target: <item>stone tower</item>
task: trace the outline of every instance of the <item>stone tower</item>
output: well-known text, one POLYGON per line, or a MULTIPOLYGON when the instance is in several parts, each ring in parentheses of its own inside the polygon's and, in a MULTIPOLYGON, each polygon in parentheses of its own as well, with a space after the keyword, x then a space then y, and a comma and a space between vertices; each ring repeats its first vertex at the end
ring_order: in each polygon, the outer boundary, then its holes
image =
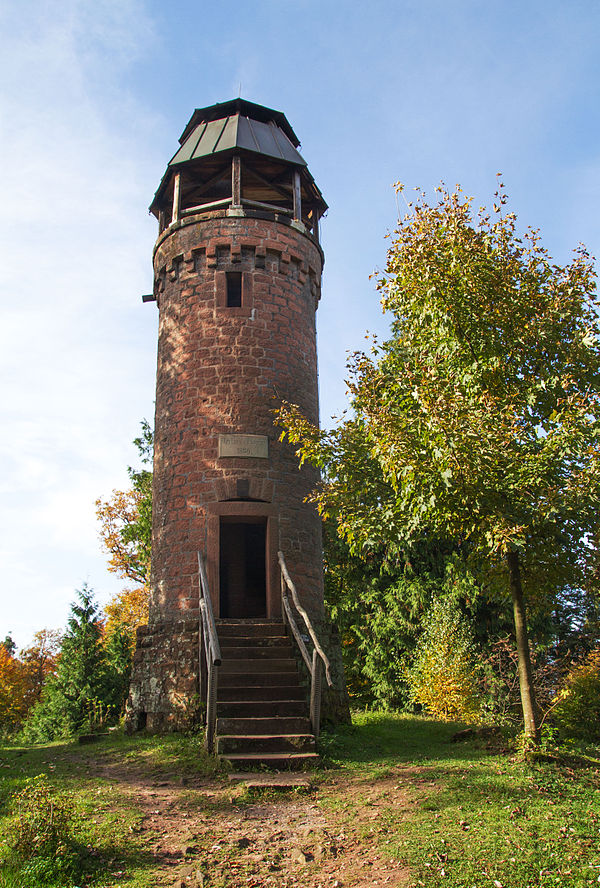
POLYGON ((278 550, 282 551, 304 607, 319 624, 323 618, 323 586, 320 518, 304 500, 317 478, 308 465, 300 470, 291 446, 280 442, 273 414, 283 399, 297 404, 312 422, 319 422, 315 314, 320 296, 323 255, 319 242, 319 220, 327 207, 300 153, 295 133, 282 113, 238 99, 195 111, 180 138, 180 147, 169 163, 150 208, 160 224, 154 252, 154 295, 159 311, 159 330, 155 430, 151 604, 149 626, 139 631, 129 706, 130 724, 156 731, 172 727, 185 701, 198 692, 198 626, 199 612, 198 551, 205 560, 214 614, 217 619, 279 618, 281 614, 278 550))

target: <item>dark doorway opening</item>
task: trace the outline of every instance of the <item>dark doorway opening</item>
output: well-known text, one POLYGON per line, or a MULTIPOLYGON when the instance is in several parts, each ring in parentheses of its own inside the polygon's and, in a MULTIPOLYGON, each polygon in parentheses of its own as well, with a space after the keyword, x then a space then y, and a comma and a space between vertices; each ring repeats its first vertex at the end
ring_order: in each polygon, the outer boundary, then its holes
POLYGON ((233 516, 220 518, 220 618, 250 618, 266 616, 266 554, 267 518, 254 518, 242 519, 233 516))

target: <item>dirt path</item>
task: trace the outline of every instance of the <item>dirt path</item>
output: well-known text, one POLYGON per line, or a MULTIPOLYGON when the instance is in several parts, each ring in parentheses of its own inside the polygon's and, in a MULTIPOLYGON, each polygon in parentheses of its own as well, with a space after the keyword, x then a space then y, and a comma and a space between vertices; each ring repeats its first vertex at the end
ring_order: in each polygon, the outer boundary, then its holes
MULTIPOLYGON (((155 880, 147 884, 180 888, 258 888, 264 886, 316 888, 359 888, 376 885, 398 888, 407 884, 408 872, 402 863, 385 854, 386 810, 409 810, 412 805, 402 782, 404 768, 391 777, 365 783, 339 772, 317 773, 307 789, 249 791, 244 785, 231 785, 227 778, 176 780, 153 778, 119 765, 104 764, 96 775, 109 780, 131 799, 141 816, 139 830, 156 863, 155 880)), ((120 873, 115 872, 115 887, 120 873)))

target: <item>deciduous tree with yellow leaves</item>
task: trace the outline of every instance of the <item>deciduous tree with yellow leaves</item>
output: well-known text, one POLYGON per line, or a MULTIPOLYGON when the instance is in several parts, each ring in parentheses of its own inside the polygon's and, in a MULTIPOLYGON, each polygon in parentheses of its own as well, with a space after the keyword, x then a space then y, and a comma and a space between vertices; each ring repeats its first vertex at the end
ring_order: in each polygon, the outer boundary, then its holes
POLYGON ((4 645, 0 643, 0 733, 9 732, 19 725, 28 710, 28 698, 29 680, 27 668, 21 661, 8 652, 4 645))
MULTIPOLYGON (((147 622, 148 612, 148 587, 151 559, 152 485, 152 472, 145 468, 138 470, 129 467, 128 472, 132 485, 128 491, 115 490, 109 500, 97 499, 96 512, 100 525, 100 537, 109 557, 109 569, 125 580, 133 581, 136 585, 117 594, 105 607, 107 634, 115 631, 117 627, 128 634, 133 644, 136 626, 147 622)), ((148 423, 145 419, 142 423, 142 435, 134 441, 144 466, 152 460, 153 435, 148 423)))
POLYGON ((525 733, 535 742, 540 730, 529 652, 526 604, 568 588, 581 588, 596 550, 600 509, 600 324, 593 261, 582 246, 568 265, 558 266, 543 247, 537 230, 520 231, 500 184, 492 211, 473 212, 471 199, 440 186, 438 202, 430 205, 421 193, 393 234, 385 271, 378 280, 383 308, 391 318, 391 337, 368 354, 356 354, 351 364, 350 392, 355 413, 329 432, 314 428, 292 405, 284 406, 280 418, 299 455, 324 469, 326 479, 313 496, 322 513, 334 516, 340 532, 358 552, 379 540, 404 548, 428 539, 450 539, 471 559, 475 570, 487 569, 504 601, 512 602, 525 733))

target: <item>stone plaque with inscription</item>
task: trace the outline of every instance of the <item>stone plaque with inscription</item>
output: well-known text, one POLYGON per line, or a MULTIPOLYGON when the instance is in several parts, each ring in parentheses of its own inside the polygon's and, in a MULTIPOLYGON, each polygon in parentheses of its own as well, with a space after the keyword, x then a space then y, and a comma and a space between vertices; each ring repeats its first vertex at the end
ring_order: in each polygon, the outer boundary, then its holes
POLYGON ((248 435, 234 434, 232 435, 219 435, 218 446, 218 457, 256 458, 267 459, 269 455, 268 450, 268 437, 259 435, 248 435))

